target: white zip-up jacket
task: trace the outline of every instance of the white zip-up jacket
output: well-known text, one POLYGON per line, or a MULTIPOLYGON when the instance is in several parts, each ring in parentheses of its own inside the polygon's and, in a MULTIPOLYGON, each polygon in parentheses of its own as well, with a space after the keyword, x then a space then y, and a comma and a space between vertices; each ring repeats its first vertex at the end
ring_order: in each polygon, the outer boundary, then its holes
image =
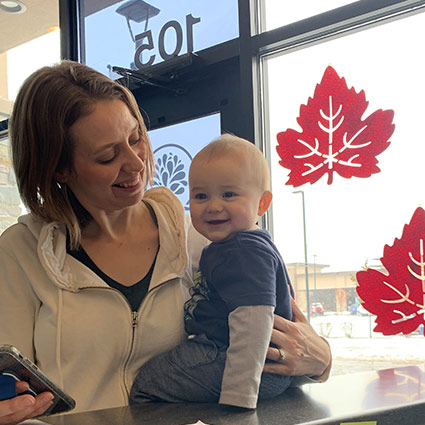
POLYGON ((184 337, 183 316, 183 305, 189 293, 181 281, 185 274, 191 275, 197 264, 202 247, 208 242, 193 230, 180 202, 167 188, 155 188, 146 192, 144 200, 151 205, 157 217, 160 239, 160 246, 149 289, 137 312, 132 312, 126 298, 117 290, 110 287, 90 269, 66 253, 66 234, 64 225, 57 223, 46 223, 36 219, 31 215, 20 217, 19 223, 6 230, 0 238, 0 343, 16 346, 23 354, 31 359, 55 382, 77 401, 75 412, 128 405, 128 395, 134 378, 140 366, 152 357, 177 345, 184 337))

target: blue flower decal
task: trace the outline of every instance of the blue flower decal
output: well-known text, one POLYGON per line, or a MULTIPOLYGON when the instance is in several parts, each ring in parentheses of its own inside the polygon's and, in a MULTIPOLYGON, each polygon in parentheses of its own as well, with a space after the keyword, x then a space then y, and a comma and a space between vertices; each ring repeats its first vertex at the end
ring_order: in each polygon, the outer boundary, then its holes
POLYGON ((189 209, 188 181, 188 171, 192 157, 183 147, 172 144, 168 144, 156 149, 155 153, 156 167, 156 174, 154 178, 154 186, 164 186, 170 189, 181 201, 187 212, 189 209))
POLYGON ((174 194, 178 195, 183 194, 187 185, 186 173, 184 170, 184 165, 177 155, 170 153, 169 154, 165 154, 157 160, 156 167, 156 176, 154 180, 155 185, 162 185, 168 187, 174 194))

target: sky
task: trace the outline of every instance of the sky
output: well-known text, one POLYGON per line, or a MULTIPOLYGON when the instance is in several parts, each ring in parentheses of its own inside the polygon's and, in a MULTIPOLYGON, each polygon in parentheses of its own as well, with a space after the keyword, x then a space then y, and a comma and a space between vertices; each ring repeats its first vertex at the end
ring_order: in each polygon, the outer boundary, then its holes
POLYGON ((263 0, 265 5, 264 13, 266 21, 266 25, 265 29, 269 30, 304 19, 327 11, 353 3, 353 0, 323 0, 319 1, 315 0, 297 0, 297 2, 291 2, 290 6, 281 0, 263 0))

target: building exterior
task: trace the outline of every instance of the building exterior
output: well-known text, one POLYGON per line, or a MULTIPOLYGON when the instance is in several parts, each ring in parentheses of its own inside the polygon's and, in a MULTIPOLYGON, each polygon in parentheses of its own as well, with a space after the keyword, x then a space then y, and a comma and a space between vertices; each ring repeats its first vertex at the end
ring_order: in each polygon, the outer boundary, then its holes
MULTIPOLYGON (((319 302, 323 305, 325 312, 351 312, 353 305, 356 306, 361 302, 356 292, 356 284, 357 286, 356 273, 360 270, 338 271, 325 271, 330 266, 326 264, 307 264, 308 274, 309 298, 310 304, 319 302)), ((286 266, 296 294, 296 300, 300 307, 305 311, 307 310, 305 267, 305 263, 288 263, 286 266)), ((373 268, 385 273, 383 266, 373 266, 373 268)))

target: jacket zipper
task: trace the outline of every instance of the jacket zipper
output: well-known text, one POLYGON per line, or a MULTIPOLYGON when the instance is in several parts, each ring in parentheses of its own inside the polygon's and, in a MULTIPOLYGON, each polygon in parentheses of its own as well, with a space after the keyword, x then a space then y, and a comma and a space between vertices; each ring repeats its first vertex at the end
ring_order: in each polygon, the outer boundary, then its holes
MULTIPOLYGON (((166 281, 152 289, 148 290, 139 307, 138 311, 131 311, 132 319, 132 324, 131 322, 132 330, 131 341, 129 353, 126 360, 124 364, 123 371, 124 387, 127 393, 127 399, 130 394, 130 388, 128 388, 126 381, 127 372, 130 359, 132 355, 135 342, 136 329, 139 323, 139 313, 142 309, 144 304, 147 297, 158 288, 167 283, 169 281, 166 281)), ((125 301, 129 304, 126 298, 121 292, 113 288, 112 288, 120 293, 122 297, 124 297, 125 301)), ((130 309, 131 310, 131 306, 129 305, 130 309)))
MULTIPOLYGON (((130 392, 129 388, 127 386, 125 376, 126 378, 126 372, 127 368, 133 349, 135 337, 135 331, 138 324, 138 318, 139 314, 138 311, 132 311, 131 306, 127 299, 123 294, 123 293, 116 289, 111 287, 86 287, 81 290, 88 289, 99 289, 103 290, 112 291, 118 294, 124 301, 128 306, 131 313, 131 336, 130 349, 128 353, 124 362, 123 371, 123 383, 126 394, 127 399, 128 399, 130 392)), ((149 292, 145 294, 145 298, 149 292)))
POLYGON ((127 385, 126 380, 126 375, 128 367, 129 362, 133 351, 135 336, 136 329, 139 323, 139 311, 141 311, 143 305, 148 295, 155 291, 158 288, 168 283, 172 279, 168 279, 167 281, 163 282, 154 288, 148 290, 139 307, 138 311, 132 311, 131 306, 128 301, 126 297, 118 290, 114 288, 110 287, 86 287, 81 289, 100 289, 111 290, 119 294, 124 300, 128 306, 131 312, 131 326, 132 330, 131 333, 131 337, 130 350, 129 351, 123 367, 123 382, 126 393, 127 398, 129 397, 130 391, 127 385))
POLYGON ((138 317, 139 313, 136 311, 132 311, 132 323, 133 333, 138 324, 138 317))
POLYGON ((131 340, 130 349, 126 360, 124 364, 123 371, 123 379, 124 387, 126 391, 127 399, 129 396, 130 392, 130 388, 128 388, 126 381, 127 371, 129 363, 133 350, 134 346, 135 338, 136 327, 138 326, 138 318, 139 314, 138 311, 133 311, 131 312, 132 316, 132 321, 131 325, 132 329, 131 334, 131 340))

